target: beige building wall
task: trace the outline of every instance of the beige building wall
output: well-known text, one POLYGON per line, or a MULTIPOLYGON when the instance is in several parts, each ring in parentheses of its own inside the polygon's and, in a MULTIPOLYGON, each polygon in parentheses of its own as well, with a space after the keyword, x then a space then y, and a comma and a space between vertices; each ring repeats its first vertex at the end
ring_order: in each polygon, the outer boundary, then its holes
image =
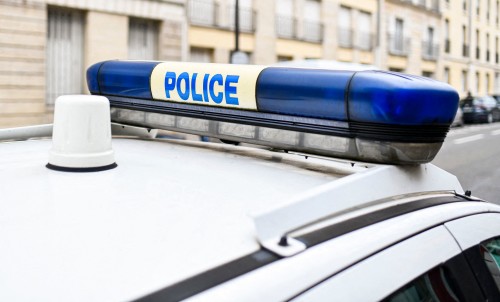
MULTIPOLYGON (((187 60, 187 23, 184 0, 17 0, 0 0, 0 128, 52 122, 53 107, 47 104, 46 95, 47 73, 50 68, 47 64, 47 32, 48 12, 52 7, 81 12, 84 18, 83 55, 83 70, 73 70, 69 77, 74 73, 81 73, 84 82, 84 74, 87 67, 98 61, 116 59, 126 59, 128 55, 129 18, 137 18, 154 21, 158 24, 158 60, 187 60)), ((82 93, 87 92, 86 83, 82 83, 82 93)))
POLYGON ((396 70, 417 75, 433 75, 431 76, 437 78, 440 74, 437 68, 439 59, 441 55, 440 30, 441 32, 441 14, 433 9, 428 2, 425 7, 409 2, 404 2, 396 0, 387 0, 384 9, 386 34, 382 34, 382 39, 387 39, 386 43, 387 47, 386 63, 383 67, 390 70, 396 70), (402 52, 399 51, 399 43, 396 38, 398 29, 396 23, 398 19, 403 21, 403 29, 402 52), (434 30, 433 40, 428 42, 427 32, 429 27, 434 30))
MULTIPOLYGON (((275 48, 276 38, 276 32, 274 29, 276 18, 275 1, 271 0, 255 0, 253 5, 256 13, 255 16, 256 26, 255 35, 254 62, 258 64, 271 64, 275 62, 277 54, 277 49, 275 48)), ((245 51, 252 51, 250 49, 245 51)))
POLYGON ((378 8, 377 0, 352 1, 342 0, 340 1, 332 1, 336 3, 336 18, 332 24, 335 29, 337 56, 332 58, 341 61, 373 65, 377 64, 375 56, 375 53, 377 45, 377 38, 378 38, 376 30, 377 26, 378 8), (344 26, 350 30, 352 35, 352 45, 348 47, 343 46, 339 41, 340 34, 339 29, 339 10, 342 8, 348 8, 351 12, 351 23, 344 26), (359 44, 361 39, 358 21, 361 13, 367 13, 371 16, 370 21, 370 45, 369 49, 365 49, 359 46, 359 44))
POLYGON ((496 1, 470 0, 465 7, 461 1, 451 1, 443 6, 443 14, 442 23, 444 28, 447 19, 450 25, 450 52, 444 53, 442 62, 443 68, 449 70, 449 83, 457 89, 462 97, 470 93, 474 95, 482 95, 496 93, 500 93, 500 68, 498 55, 499 49, 497 45, 497 40, 500 36, 500 18, 499 14, 500 6, 496 1))
POLYGON ((97 62, 113 59, 126 59, 128 55, 128 17, 124 15, 120 15, 94 11, 91 11, 86 14, 86 22, 84 43, 85 47, 84 57, 85 61, 84 66, 88 67, 97 62))
MULTIPOLYGON (((294 38, 284 39, 277 36, 276 23, 276 0, 252 0, 250 8, 253 12, 252 20, 253 28, 249 30, 241 29, 239 46, 240 50, 249 54, 253 64, 273 64, 280 58, 294 59, 317 58, 322 58, 322 48, 321 43, 311 43, 300 38, 304 34, 302 29, 301 8, 304 4, 302 0, 294 0, 294 7, 295 29, 294 38)), ((232 1, 226 0, 213 0, 217 12, 216 17, 208 22, 204 21, 205 16, 201 16, 202 22, 195 16, 190 18, 191 22, 189 29, 189 43, 191 50, 202 51, 212 54, 210 61, 220 63, 229 63, 231 53, 235 48, 234 29, 230 24, 234 15, 228 14, 232 1)), ((189 7, 196 7, 198 1, 192 0, 189 7)), ((240 14, 240 22, 244 23, 245 14, 240 14)))
POLYGON ((45 122, 44 118, 45 108, 45 59, 46 15, 45 4, 41 1, 11 1, 7 2, 0 2, 0 127, 6 127, 11 125, 30 124, 36 124, 45 122))
MULTIPOLYGON (((418 75, 429 75, 439 80, 447 81, 464 96, 469 91, 474 94, 500 93, 500 65, 498 61, 500 49, 500 30, 498 1, 468 0, 464 10, 463 1, 426 0, 424 7, 420 1, 382 0, 318 0, 320 35, 316 38, 307 27, 309 20, 305 15, 311 0, 292 0, 292 32, 287 37, 278 28, 278 0, 240 0, 244 11, 239 20, 246 18, 240 37, 240 50, 248 53, 252 64, 272 64, 280 60, 323 59, 376 65, 382 69, 392 69, 418 75), (407 52, 396 54, 392 50, 389 35, 395 32, 395 18, 404 19, 404 33, 409 42, 407 52), (371 40, 368 48, 360 46, 360 18, 369 14, 371 40), (434 27, 434 41, 439 51, 429 57, 424 54, 427 27, 434 27), (340 24, 342 7, 349 10, 350 25, 340 24), (340 25, 348 29, 351 41, 346 44, 339 30, 340 25)), ((87 67, 96 62, 109 59, 124 59, 128 57, 129 21, 133 18, 151 20, 158 24, 158 60, 197 60, 228 63, 235 44, 233 29, 232 0, 214 0, 213 15, 200 5, 198 0, 0 0, 0 127, 51 122, 52 110, 46 101, 47 57, 47 11, 54 7, 81 12, 84 18, 83 73, 87 67), (198 9, 198 16, 210 18, 208 23, 193 22, 193 15, 198 9)))

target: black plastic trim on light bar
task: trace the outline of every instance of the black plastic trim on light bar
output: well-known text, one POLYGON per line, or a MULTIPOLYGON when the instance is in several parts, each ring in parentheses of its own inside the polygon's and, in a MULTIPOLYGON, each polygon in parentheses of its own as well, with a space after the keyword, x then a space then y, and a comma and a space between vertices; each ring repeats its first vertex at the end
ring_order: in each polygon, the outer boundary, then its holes
POLYGON ((236 123, 310 133, 352 138, 356 137, 375 140, 397 142, 432 143, 443 142, 449 129, 449 126, 437 125, 428 125, 422 126, 387 125, 372 123, 365 123, 332 121, 314 118, 308 118, 250 111, 237 110, 214 107, 190 105, 160 101, 152 101, 141 99, 135 99, 112 96, 107 96, 112 107, 175 115, 196 118, 236 123))

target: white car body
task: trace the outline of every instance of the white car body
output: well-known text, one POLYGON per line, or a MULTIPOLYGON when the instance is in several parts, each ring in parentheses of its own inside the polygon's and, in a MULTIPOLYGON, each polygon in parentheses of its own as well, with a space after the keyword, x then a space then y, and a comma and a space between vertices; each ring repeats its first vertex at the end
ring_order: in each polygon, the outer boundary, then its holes
MULTIPOLYGON (((247 147, 162 139, 114 138, 113 143, 118 168, 100 172, 78 173, 55 171, 45 168, 52 141, 45 139, 0 143, 0 179, 2 195, 0 202, 0 267, 0 301, 96 301, 153 300, 150 294, 164 290, 163 297, 170 295, 165 289, 242 257, 264 250, 260 239, 273 238, 271 234, 315 218, 329 218, 321 223, 328 226, 378 210, 427 198, 454 198, 463 192, 455 177, 430 164, 413 167, 401 167, 367 164, 247 147), (395 182, 391 188, 387 179, 392 177, 395 182), (311 211, 302 214, 310 203, 311 211), (404 178, 416 186, 404 184, 404 178), (275 226, 265 225, 274 220, 275 226)), ((295 298, 299 301, 323 300, 325 296, 354 301, 379 300, 439 263, 462 252, 455 240, 463 240, 465 247, 481 242, 481 230, 468 236, 460 220, 477 217, 473 224, 484 225, 487 218, 491 237, 500 235, 500 207, 481 201, 463 201, 433 206, 375 223, 274 261, 207 289, 186 295, 194 301, 253 301, 258 300, 277 301, 295 298), (401 271, 395 255, 404 255, 412 265, 401 271), (383 268, 385 277, 377 282, 354 282, 361 279, 377 278, 383 268), (455 239, 447 230, 449 223, 457 229, 455 239), (334 275, 330 282, 320 283, 334 275)))

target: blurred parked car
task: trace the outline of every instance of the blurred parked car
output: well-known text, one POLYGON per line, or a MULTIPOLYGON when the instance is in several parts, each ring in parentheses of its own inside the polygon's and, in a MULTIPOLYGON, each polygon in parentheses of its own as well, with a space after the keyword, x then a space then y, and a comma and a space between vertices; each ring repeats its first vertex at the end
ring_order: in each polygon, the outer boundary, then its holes
POLYGON ((494 97, 490 96, 474 97, 469 96, 461 101, 460 106, 463 112, 463 121, 466 123, 479 123, 477 122, 491 123, 500 120, 500 104, 494 97))
POLYGON ((463 118, 463 111, 461 107, 458 107, 457 112, 451 126, 454 127, 459 127, 463 126, 464 123, 463 118))
POLYGON ((495 95, 490 95, 498 102, 496 103, 500 103, 500 94, 493 94, 495 95))

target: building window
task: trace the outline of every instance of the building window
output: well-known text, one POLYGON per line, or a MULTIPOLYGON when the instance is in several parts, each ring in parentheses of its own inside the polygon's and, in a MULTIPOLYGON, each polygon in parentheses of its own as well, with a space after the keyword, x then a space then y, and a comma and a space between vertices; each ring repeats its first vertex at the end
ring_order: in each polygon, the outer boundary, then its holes
POLYGON ((443 81, 444 81, 449 84, 450 84, 450 69, 447 67, 444 68, 443 77, 443 81))
POLYGON ((351 20, 352 12, 351 8, 346 7, 342 5, 340 8, 338 22, 338 28, 339 46, 346 48, 351 48, 353 45, 352 18, 351 20))
POLYGON ((397 72, 402 73, 404 72, 404 69, 392 67, 389 67, 389 71, 393 72, 397 72))
POLYGON ((465 25, 463 25, 462 28, 462 54, 464 57, 468 57, 469 55, 469 46, 467 43, 467 29, 465 25))
POLYGON ((214 62, 213 55, 213 49, 207 48, 205 48, 191 47, 190 52, 190 61, 193 62, 206 63, 210 63, 214 62))
POLYGON ((490 38, 489 34, 486 34, 486 61, 489 62, 490 60, 490 38))
POLYGON ((296 21, 294 17, 293 8, 293 4, 292 0, 278 0, 276 3, 276 11, 279 13, 276 17, 276 24, 277 36, 281 38, 296 38, 296 21))
POLYGON ((427 60, 436 60, 438 56, 438 49, 439 49, 438 45, 434 43, 434 28, 432 27, 428 27, 426 33, 426 37, 423 42, 422 49, 422 57, 427 60))
POLYGON ((431 7, 430 7, 432 11, 437 12, 441 11, 440 10, 439 3, 441 1, 437 0, 431 0, 431 7))
POLYGON ((318 0, 305 0, 304 13, 303 27, 304 33, 304 40, 312 42, 321 42, 323 37, 323 33, 320 14, 321 10, 320 3, 318 0))
POLYGON ((397 18, 395 19, 394 32, 391 34, 389 34, 389 53, 394 55, 407 56, 409 49, 409 40, 404 37, 404 23, 403 19, 397 18))
POLYGON ((495 63, 499 64, 499 39, 497 36, 495 39, 495 63))
POLYGON ((500 72, 496 72, 495 75, 495 93, 500 93, 500 72))
POLYGON ((490 75, 489 73, 486 73, 485 78, 485 94, 489 94, 490 89, 491 85, 490 80, 491 82, 490 75))
POLYGON ((476 90, 476 94, 479 94, 480 90, 481 83, 480 82, 480 73, 478 72, 476 72, 475 81, 476 81, 475 86, 476 90))
POLYGON ((496 21, 497 27, 500 23, 500 1, 497 1, 496 4, 496 21))
POLYGON ((158 23, 154 21, 141 19, 130 18, 129 21, 128 52, 128 59, 149 60, 154 60, 158 59, 158 23))
POLYGON ((83 76, 84 72, 83 67, 83 14, 77 11, 54 8, 49 7, 48 12, 48 16, 46 64, 46 102, 49 107, 53 107, 56 98, 61 95, 68 94, 81 94, 83 91, 83 76))
POLYGON ((372 25, 371 27, 372 21, 372 17, 370 13, 366 12, 359 12, 357 20, 357 34, 356 32, 357 47, 362 50, 371 50, 373 47, 373 42, 372 25))
POLYGON ((462 71, 461 84, 462 92, 467 92, 468 89, 467 84, 467 71, 465 70, 462 71))
POLYGON ((450 28, 449 21, 447 18, 445 21, 445 29, 444 27, 445 33, 445 44, 444 49, 445 53, 450 53, 450 47, 451 49, 450 40, 450 28))
POLYGON ((492 0, 486 0, 487 2, 486 15, 486 19, 489 23, 490 17, 490 11, 491 7, 490 2, 492 0))
POLYGON ((293 59, 293 57, 291 56, 282 55, 278 55, 277 57, 277 61, 280 62, 292 61, 293 59))
POLYGON ((213 0, 189 0, 189 18, 191 23, 196 25, 209 26, 216 26, 216 14, 218 6, 214 2, 213 0))
POLYGON ((480 60, 480 33, 478 28, 476 31, 476 59, 480 60))
POLYGON ((434 77, 434 73, 430 71, 423 71, 422 74, 422 76, 430 78, 433 78, 434 77))

